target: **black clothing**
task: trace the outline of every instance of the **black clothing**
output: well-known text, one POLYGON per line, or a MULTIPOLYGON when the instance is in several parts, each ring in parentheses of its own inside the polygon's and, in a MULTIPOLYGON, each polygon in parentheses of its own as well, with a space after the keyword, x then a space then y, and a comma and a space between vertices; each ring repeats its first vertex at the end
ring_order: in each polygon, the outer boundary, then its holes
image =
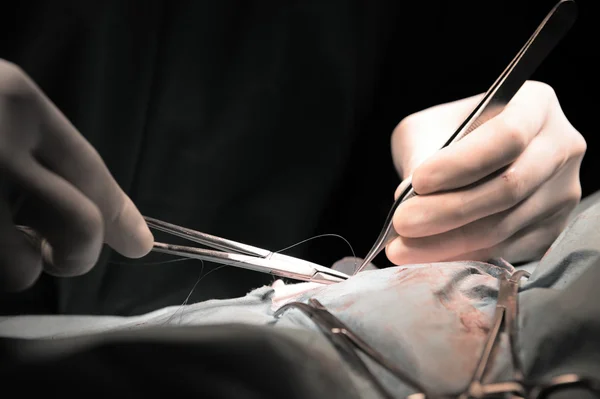
MULTIPOLYGON (((358 255, 366 253, 379 231, 399 180, 392 166, 388 138, 398 122, 413 111, 485 91, 553 6, 555 1, 452 2, 448 1, 206 1, 122 0, 88 1, 66 0, 49 2, 30 0, 4 5, 0 18, 0 57, 22 66, 101 154, 114 176, 143 214, 275 251, 316 234, 337 233, 349 238, 358 255)), ((147 262, 167 259, 153 255, 137 261, 122 259, 107 247, 95 269, 79 278, 61 279, 45 276, 28 292, 0 296, 0 313, 41 313, 134 314, 182 302, 198 278, 202 265, 194 261, 149 266, 147 262)), ((569 118, 591 143, 593 111, 599 104, 581 96, 583 86, 591 90, 593 64, 591 52, 580 51, 576 43, 587 34, 589 9, 583 9, 574 29, 533 78, 553 84, 569 118)), ((271 280, 267 275, 229 267, 214 272, 200 282, 189 301, 238 296, 271 280)), ((296 247, 289 252, 326 265, 350 253, 344 243, 328 237, 296 247)), ((589 150, 582 178, 586 194, 598 188, 592 178, 589 150)), ((215 266, 207 264, 204 273, 215 266)))

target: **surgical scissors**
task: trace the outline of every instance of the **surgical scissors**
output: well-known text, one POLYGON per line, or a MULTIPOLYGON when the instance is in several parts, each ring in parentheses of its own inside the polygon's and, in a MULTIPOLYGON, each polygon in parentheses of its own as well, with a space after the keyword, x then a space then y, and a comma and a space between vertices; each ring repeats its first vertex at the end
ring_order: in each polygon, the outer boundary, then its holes
POLYGON ((152 251, 239 267, 270 274, 281 277, 297 280, 329 284, 340 282, 349 279, 348 275, 320 265, 297 258, 270 251, 197 231, 145 216, 144 218, 150 228, 165 232, 222 251, 205 249, 194 247, 155 242, 152 251))
MULTIPOLYGON (((478 105, 441 148, 443 148, 463 138, 481 125, 501 112, 506 105, 572 26, 576 19, 577 9, 574 0, 561 0, 548 14, 533 34, 498 78, 488 90, 478 105)), ((400 204, 417 195, 409 178, 406 179, 407 186, 397 198, 387 216, 379 236, 359 267, 355 270, 354 274, 361 271, 391 242, 399 236, 393 226, 393 215, 400 204)))

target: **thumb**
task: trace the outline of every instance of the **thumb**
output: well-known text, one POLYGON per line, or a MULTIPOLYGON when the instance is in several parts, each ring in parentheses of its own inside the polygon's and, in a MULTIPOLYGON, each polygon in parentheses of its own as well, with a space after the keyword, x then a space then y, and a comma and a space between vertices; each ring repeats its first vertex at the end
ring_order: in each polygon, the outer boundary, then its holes
POLYGON ((107 220, 105 227, 105 242, 115 250, 126 257, 137 258, 144 256, 152 249, 154 242, 154 238, 147 225, 142 215, 128 196, 121 192, 123 197, 122 208, 112 220, 107 220))
POLYGON ((435 106, 410 115, 402 120, 395 129, 391 138, 392 157, 396 168, 401 178, 405 178, 411 175, 420 164, 440 149, 481 100, 484 94, 479 95, 435 106))

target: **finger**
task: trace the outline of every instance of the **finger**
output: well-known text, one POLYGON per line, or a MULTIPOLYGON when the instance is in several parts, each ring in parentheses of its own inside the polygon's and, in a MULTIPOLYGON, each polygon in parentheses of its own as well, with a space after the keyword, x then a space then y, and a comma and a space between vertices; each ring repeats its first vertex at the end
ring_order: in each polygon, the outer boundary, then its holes
POLYGON ((476 129, 464 138, 442 149, 429 158, 414 171, 413 184, 417 193, 425 194, 462 187, 475 182, 511 163, 527 148, 529 144, 545 125, 553 94, 547 93, 546 85, 535 82, 528 82, 506 106, 502 112, 476 129))
POLYGON ((7 292, 21 291, 33 285, 41 273, 42 269, 42 261, 39 249, 30 244, 25 235, 14 226, 11 213, 8 202, 4 197, 0 201, 0 291, 7 292))
POLYGON ((394 194, 394 200, 397 200, 400 195, 411 185, 411 176, 409 176, 400 183, 396 190, 394 194))
POLYGON ((445 259, 439 261, 447 262, 464 261, 474 261, 487 262, 494 258, 494 254, 496 253, 495 248, 484 248, 464 254, 462 254, 445 259))
POLYGON ((533 224, 523 229, 496 246, 489 248, 484 248, 470 253, 457 255, 448 259, 444 259, 444 261, 463 261, 467 260, 486 261, 501 256, 510 263, 516 263, 529 261, 541 258, 566 226, 568 222, 568 218, 571 208, 565 207, 541 222, 533 224))
POLYGON ((568 215, 571 211, 571 207, 564 207, 544 220, 530 225, 524 228, 497 245, 489 248, 484 248, 468 253, 458 255, 444 260, 445 261, 463 261, 467 260, 484 261, 488 261, 493 258, 500 257, 512 263, 524 262, 539 258, 545 253, 552 243, 560 234, 568 222, 568 215))
POLYGON ((479 184, 453 191, 416 197, 400 205, 396 211, 394 218, 394 227, 401 236, 415 238, 439 234, 459 227, 496 213, 509 209, 529 196, 556 173, 565 164, 563 148, 555 145, 552 137, 548 135, 539 135, 531 143, 525 151, 510 167, 499 174, 479 184))
POLYGON ((103 161, 97 152, 43 93, 31 82, 32 89, 36 92, 36 103, 40 110, 42 134, 39 142, 35 149, 35 155, 44 165, 74 186, 98 207, 104 221, 107 244, 123 255, 129 257, 140 257, 145 255, 152 249, 153 237, 141 214, 130 199, 122 190, 114 179, 103 161))
POLYGON ((449 103, 437 105, 411 115, 403 119, 395 129, 391 137, 391 144, 392 156, 396 169, 402 178, 406 178, 416 167, 442 147, 447 140, 453 130, 457 129, 463 121, 483 98, 483 93, 474 96, 449 103))
POLYGON ((24 209, 29 213, 28 218, 31 227, 47 240, 43 248, 46 271, 57 276, 71 276, 80 275, 90 270, 96 262, 100 253, 103 243, 104 230, 102 217, 96 205, 87 198, 72 185, 65 180, 33 161, 29 167, 15 168, 16 172, 15 177, 19 185, 30 194, 24 209))
POLYGON ((512 236, 500 244, 491 252, 501 254, 506 254, 507 260, 513 263, 528 261, 541 258, 556 239, 565 228, 568 222, 568 216, 573 208, 565 207, 549 217, 542 222, 531 225, 512 236))
POLYGON ((557 192, 556 186, 548 184, 526 200, 512 208, 475 221, 455 229, 436 235, 418 238, 399 237, 390 243, 386 249, 387 256, 394 264, 417 263, 454 259, 462 255, 480 251, 488 248, 492 248, 505 241, 522 229, 538 223, 562 209, 571 209, 576 203, 574 189, 565 186, 563 192, 557 192), (547 201, 550 196, 554 196, 552 204, 547 201))
POLYGON ((558 218, 554 216, 539 224, 533 225, 521 231, 495 247, 485 248, 468 253, 455 256, 441 260, 445 262, 462 261, 476 261, 487 262, 491 259, 501 257, 511 263, 516 263, 529 261, 539 259, 550 246, 552 242, 558 235, 557 230, 554 225, 565 226, 557 223, 553 221, 558 218))

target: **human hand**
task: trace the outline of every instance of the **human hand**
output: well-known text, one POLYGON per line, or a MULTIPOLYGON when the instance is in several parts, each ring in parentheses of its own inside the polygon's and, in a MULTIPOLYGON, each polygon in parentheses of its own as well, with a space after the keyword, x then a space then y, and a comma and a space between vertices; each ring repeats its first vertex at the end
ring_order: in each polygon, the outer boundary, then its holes
MULTIPOLYGON (((412 176, 412 185, 418 195, 398 206, 393 219, 394 227, 400 236, 386 247, 387 256, 395 264, 419 263, 450 260, 485 260, 498 256, 512 262, 532 260, 541 256, 565 227, 570 213, 581 199, 579 171, 586 148, 585 140, 566 118, 552 87, 539 82, 528 81, 499 114, 456 143, 439 150, 481 99, 481 95, 437 106, 409 116, 398 125, 392 136, 392 152, 395 165, 402 177, 412 176)), ((397 197, 407 184, 405 179, 396 192, 397 197)))
POLYGON ((139 211, 114 180, 100 156, 22 70, 13 64, 0 59, 0 290, 16 291, 24 289, 34 283, 43 270, 58 276, 71 276, 83 274, 93 267, 105 242, 124 256, 140 257, 150 252, 154 239, 139 211), (33 230, 16 228, 13 221, 17 212, 22 213, 26 222, 33 230))

